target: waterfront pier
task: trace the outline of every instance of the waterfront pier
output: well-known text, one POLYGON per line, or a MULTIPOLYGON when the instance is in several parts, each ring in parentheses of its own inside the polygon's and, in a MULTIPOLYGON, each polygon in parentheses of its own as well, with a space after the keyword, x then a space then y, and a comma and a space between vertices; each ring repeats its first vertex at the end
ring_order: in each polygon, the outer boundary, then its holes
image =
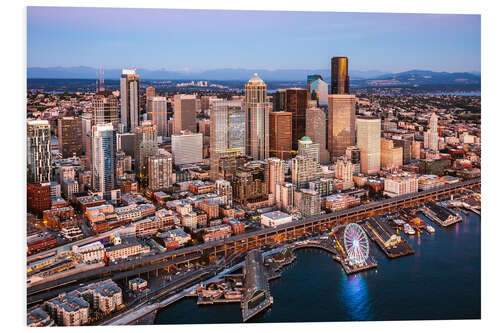
POLYGON ((268 281, 265 270, 261 251, 258 249, 249 251, 245 260, 244 271, 244 282, 245 292, 241 304, 243 322, 247 321, 272 305, 273 299, 270 293, 268 281))

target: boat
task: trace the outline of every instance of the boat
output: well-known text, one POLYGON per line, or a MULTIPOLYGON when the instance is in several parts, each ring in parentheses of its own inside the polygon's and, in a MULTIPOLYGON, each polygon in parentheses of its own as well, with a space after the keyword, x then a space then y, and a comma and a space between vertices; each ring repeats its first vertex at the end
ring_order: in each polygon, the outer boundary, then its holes
POLYGON ((404 231, 406 234, 413 235, 415 234, 415 230, 407 223, 405 223, 404 226, 404 231))
POLYGON ((432 226, 428 225, 427 224, 426 229, 429 233, 434 233, 435 231, 435 230, 432 226))

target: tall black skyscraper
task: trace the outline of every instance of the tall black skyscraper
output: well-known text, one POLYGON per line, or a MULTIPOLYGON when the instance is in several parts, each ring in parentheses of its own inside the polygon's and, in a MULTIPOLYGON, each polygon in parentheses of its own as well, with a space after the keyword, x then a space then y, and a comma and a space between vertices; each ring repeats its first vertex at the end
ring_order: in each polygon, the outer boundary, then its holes
POLYGON ((349 94, 349 87, 348 64, 348 57, 332 57, 331 62, 331 83, 330 94, 349 94))

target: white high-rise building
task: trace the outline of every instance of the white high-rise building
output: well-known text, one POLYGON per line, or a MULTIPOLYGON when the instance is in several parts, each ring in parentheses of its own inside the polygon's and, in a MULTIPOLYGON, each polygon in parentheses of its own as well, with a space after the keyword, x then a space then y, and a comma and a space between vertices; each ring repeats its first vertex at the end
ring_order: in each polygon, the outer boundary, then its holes
POLYGON ((136 74, 135 69, 123 69, 120 81, 121 122, 123 125, 126 132, 133 131, 139 124, 139 86, 140 80, 138 74, 136 74))
POLYGON ((365 174, 377 174, 380 170, 381 146, 381 119, 374 117, 357 117, 357 145, 361 152, 361 172, 365 174))
POLYGON ((272 202, 274 203, 275 199, 276 185, 284 182, 285 176, 285 165, 284 161, 278 158, 270 158, 267 160, 268 164, 268 170, 269 174, 268 178, 269 184, 269 190, 272 202))
POLYGON ((156 127, 157 131, 157 135, 164 137, 168 136, 168 131, 167 108, 167 101, 166 97, 160 96, 154 96, 152 97, 148 97, 147 110, 147 114, 150 114, 153 123, 156 127))
POLYGON ((246 128, 246 154, 256 160, 263 160, 269 157, 269 113, 272 107, 267 101, 267 86, 261 78, 255 73, 253 77, 245 84, 245 96, 244 109, 247 115, 246 128))
POLYGON ((172 152, 174 159, 174 164, 178 165, 196 163, 202 162, 203 158, 202 154, 203 144, 203 137, 202 133, 192 133, 188 131, 182 131, 181 134, 173 134, 171 138, 172 138, 172 152))
POLYGON ((297 156, 292 159, 291 167, 292 173, 292 182, 298 189, 306 187, 310 181, 316 180, 322 177, 322 170, 320 164, 315 159, 311 157, 301 156, 297 156))
POLYGON ((320 163, 320 144, 318 143, 313 143, 313 141, 307 136, 303 136, 298 142, 298 156, 303 156, 313 158, 316 162, 320 163))
POLYGON ((335 166, 336 176, 336 178, 342 180, 343 184, 343 188, 344 190, 352 188, 354 186, 353 179, 353 165, 349 159, 345 157, 344 157, 337 159, 335 166))
POLYGON ((112 123, 94 125, 92 129, 92 188, 98 192, 102 192, 105 197, 109 196, 111 191, 115 189, 116 185, 115 173, 116 167, 116 135, 112 123))
POLYGON ((219 179, 215 181, 215 188, 216 194, 222 197, 223 197, 222 203, 230 205, 232 205, 233 200, 232 199, 232 187, 230 182, 226 180, 220 179, 219 179))
POLYGON ((294 208, 294 197, 295 187, 292 183, 282 182, 284 183, 279 183, 275 185, 275 202, 278 208, 286 212, 291 212, 294 208))
POLYGON ((31 183, 46 183, 50 182, 51 176, 51 139, 50 126, 48 120, 36 120, 27 122, 27 151, 28 181, 31 183))
POLYGON ((438 151, 439 149, 438 123, 438 119, 437 114, 433 113, 430 118, 429 123, 429 130, 424 133, 424 148, 427 148, 433 151, 438 151))

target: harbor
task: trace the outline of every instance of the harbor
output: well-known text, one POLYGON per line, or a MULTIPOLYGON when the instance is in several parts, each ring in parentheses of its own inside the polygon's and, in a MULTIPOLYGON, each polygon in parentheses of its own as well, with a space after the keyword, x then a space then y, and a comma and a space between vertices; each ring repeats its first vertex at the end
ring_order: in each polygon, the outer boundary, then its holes
MULTIPOLYGON (((437 228, 435 234, 423 233, 418 237, 410 237, 406 240, 418 255, 404 257, 394 260, 386 256, 382 251, 370 250, 378 265, 377 269, 365 271, 352 275, 347 275, 341 265, 332 262, 332 254, 321 249, 313 247, 302 247, 292 252, 295 257, 291 263, 282 267, 281 278, 268 281, 273 299, 273 306, 248 321, 254 323, 297 322, 388 320, 399 318, 406 320, 427 319, 439 319, 480 318, 480 298, 470 298, 464 303, 463 294, 454 292, 466 283, 471 288, 464 292, 468 295, 473 295, 478 290, 480 281, 480 272, 477 265, 458 265, 453 272, 442 270, 442 266, 458 263, 464 260, 472 262, 480 256, 480 218, 475 214, 470 212, 470 219, 449 228, 439 228, 431 221, 423 217, 424 222, 437 228), (406 298, 411 298, 415 304, 433 304, 432 310, 423 305, 417 309, 404 306, 406 298), (447 284, 429 284, 428 281, 445 277, 447 284), (467 282, 462 278, 456 279, 452 276, 467 276, 467 282), (393 282, 401 280, 407 281, 401 285, 393 282), (304 308, 303 304, 315 304, 304 308), (449 294, 447 298, 442 297, 443 293, 449 294), (468 243, 467 247, 459 246, 468 243), (451 302, 454 306, 448 307, 451 302)), ((195 299, 186 298, 169 307, 159 311, 155 323, 159 324, 202 323, 242 323, 240 308, 235 304, 226 304, 198 307, 195 299)), ((265 262, 273 256, 266 256, 265 262)))

